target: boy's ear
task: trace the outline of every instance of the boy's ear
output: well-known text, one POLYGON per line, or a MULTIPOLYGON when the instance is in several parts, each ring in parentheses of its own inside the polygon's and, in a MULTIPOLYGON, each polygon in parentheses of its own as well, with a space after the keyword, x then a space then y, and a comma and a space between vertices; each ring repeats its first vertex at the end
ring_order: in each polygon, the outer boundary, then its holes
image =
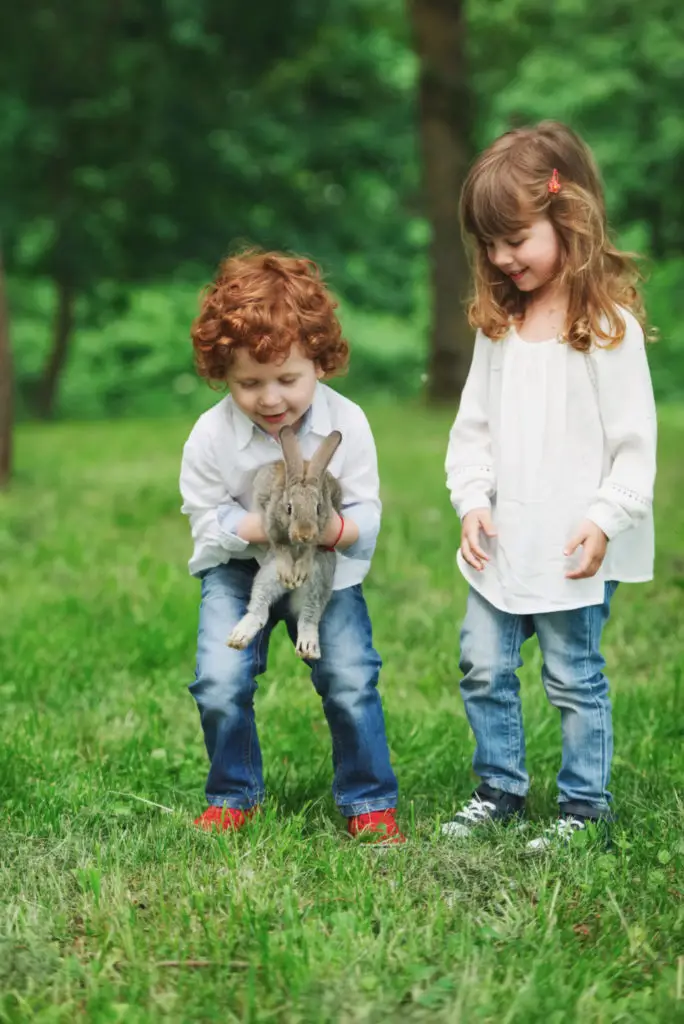
POLYGON ((325 376, 325 372, 318 361, 315 361, 314 366, 315 364, 315 371, 316 377, 319 381, 325 376))

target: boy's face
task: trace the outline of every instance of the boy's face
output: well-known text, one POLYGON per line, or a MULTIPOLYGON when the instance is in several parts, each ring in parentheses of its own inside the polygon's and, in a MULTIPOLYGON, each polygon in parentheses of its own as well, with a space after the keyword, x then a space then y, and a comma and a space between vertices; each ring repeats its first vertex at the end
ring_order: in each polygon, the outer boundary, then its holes
POLYGON ((312 402, 316 383, 323 375, 323 370, 312 360, 305 355, 298 344, 293 344, 285 360, 260 363, 254 359, 247 348, 241 347, 236 350, 227 380, 232 397, 236 404, 251 420, 270 434, 276 437, 284 425, 297 428, 312 402))

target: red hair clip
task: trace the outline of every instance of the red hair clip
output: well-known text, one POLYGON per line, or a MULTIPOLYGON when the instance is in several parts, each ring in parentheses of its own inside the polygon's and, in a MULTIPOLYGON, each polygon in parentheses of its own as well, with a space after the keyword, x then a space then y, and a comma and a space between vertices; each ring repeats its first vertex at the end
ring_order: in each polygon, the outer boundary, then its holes
POLYGON ((551 177, 548 182, 548 193, 556 195, 561 191, 561 186, 558 175, 558 170, 554 167, 551 177))

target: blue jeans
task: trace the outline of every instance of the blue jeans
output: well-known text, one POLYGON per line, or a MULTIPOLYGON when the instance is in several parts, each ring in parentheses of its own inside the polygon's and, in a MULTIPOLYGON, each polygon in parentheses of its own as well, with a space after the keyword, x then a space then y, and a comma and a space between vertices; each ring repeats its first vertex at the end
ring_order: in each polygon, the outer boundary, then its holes
MULTIPOLYGON (((289 611, 289 595, 273 606, 268 623, 243 652, 225 646, 228 634, 246 611, 252 584, 258 565, 254 560, 236 560, 213 568, 203 575, 199 627, 196 678, 189 688, 198 705, 210 767, 205 791, 209 804, 248 809, 264 799, 261 752, 256 727, 253 700, 257 685, 255 677, 265 671, 270 633, 278 621, 284 621, 291 639, 296 642, 296 622, 289 611)), ((397 782, 390 764, 381 699, 377 687, 381 659, 373 647, 371 625, 360 584, 333 593, 320 624, 321 660, 309 663, 314 686, 321 699, 332 737, 333 797, 345 817, 397 806, 397 782)))
POLYGON ((491 787, 521 796, 527 795, 529 780, 525 765, 525 741, 517 670, 523 663, 519 652, 524 641, 536 633, 543 658, 542 679, 549 701, 561 711, 562 763, 557 779, 561 812, 597 817, 609 816, 611 795, 608 791, 613 743, 611 706, 599 643, 617 583, 611 582, 605 584, 604 604, 570 610, 521 616, 499 611, 471 587, 461 637, 461 691, 476 744, 473 765, 475 773, 491 787))

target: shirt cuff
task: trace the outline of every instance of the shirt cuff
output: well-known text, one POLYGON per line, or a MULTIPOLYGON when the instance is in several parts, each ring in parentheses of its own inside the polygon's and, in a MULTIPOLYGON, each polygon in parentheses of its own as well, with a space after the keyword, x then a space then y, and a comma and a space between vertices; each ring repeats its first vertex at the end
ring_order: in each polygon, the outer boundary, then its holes
POLYGON ((380 522, 379 516, 376 508, 369 504, 358 503, 342 509, 341 515, 352 520, 358 527, 359 535, 356 541, 351 545, 343 550, 338 550, 338 554, 343 557, 370 561, 374 552, 379 532, 380 522))
POLYGON ((234 504, 228 504, 217 507, 217 521, 223 535, 222 542, 225 550, 232 554, 240 554, 249 546, 249 542, 240 537, 237 533, 240 524, 248 513, 244 508, 234 504))
POLYGON ((470 512, 479 508, 491 509, 491 503, 490 499, 486 493, 482 492, 465 498, 459 502, 454 502, 454 506, 461 520, 470 512))
POLYGON ((604 533, 609 540, 633 526, 633 521, 625 510, 604 500, 598 500, 591 506, 587 514, 587 518, 596 524, 604 533))

